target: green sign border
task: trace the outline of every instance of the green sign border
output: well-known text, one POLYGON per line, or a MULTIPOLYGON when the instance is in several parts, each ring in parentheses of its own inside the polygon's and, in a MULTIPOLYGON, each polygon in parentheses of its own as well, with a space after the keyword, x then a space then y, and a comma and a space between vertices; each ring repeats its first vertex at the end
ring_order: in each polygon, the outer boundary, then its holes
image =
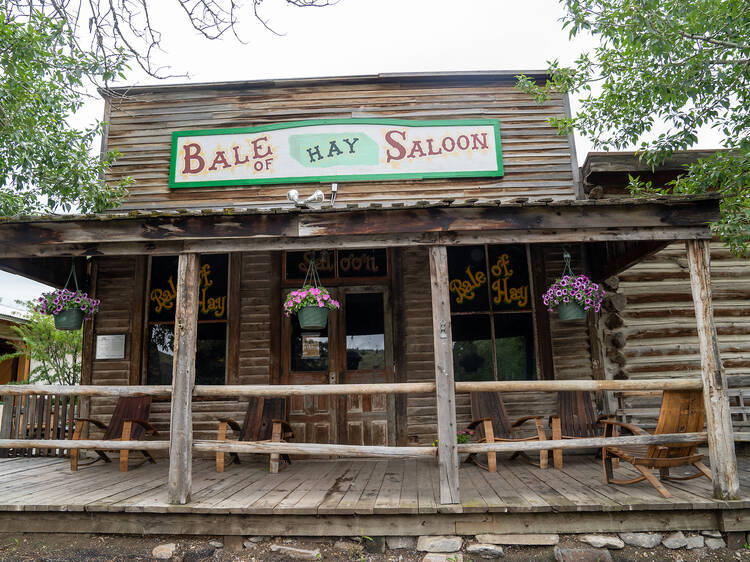
POLYGON ((170 165, 169 188, 188 188, 208 186, 233 186, 267 184, 302 183, 323 183, 345 181, 379 181, 386 180, 461 177, 502 177, 504 174, 499 119, 478 119, 432 120, 426 121, 418 120, 352 118, 350 119, 326 119, 289 122, 253 127, 179 131, 172 132, 171 160, 170 165), (200 135, 204 136, 240 133, 248 133, 307 127, 328 124, 373 124, 422 127, 453 125, 492 125, 496 140, 496 158, 498 169, 493 171, 435 172, 423 173, 336 175, 293 177, 289 176, 274 178, 216 180, 181 182, 175 182, 179 138, 200 135))

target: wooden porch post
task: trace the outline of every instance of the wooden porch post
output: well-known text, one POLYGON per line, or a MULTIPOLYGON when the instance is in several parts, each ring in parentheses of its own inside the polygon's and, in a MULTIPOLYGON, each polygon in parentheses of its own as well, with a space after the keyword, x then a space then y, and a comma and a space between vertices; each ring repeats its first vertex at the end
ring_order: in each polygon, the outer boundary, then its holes
POLYGON ((440 480, 440 501, 444 504, 453 504, 460 503, 456 433, 456 417, 450 305, 448 285, 447 251, 445 246, 434 246, 429 249, 433 324, 433 334, 435 361, 438 434, 438 456, 440 480))
POLYGON ((192 394, 195 378, 195 358, 197 331, 199 272, 200 266, 198 253, 179 254, 177 278, 174 345, 170 431, 170 460, 168 490, 169 504, 187 504, 190 500, 192 477, 192 394))
POLYGON ((707 432, 710 460, 713 479, 714 496, 719 499, 737 499, 739 491, 739 483, 726 381, 721 364, 716 330, 714 322, 710 282, 710 252, 708 240, 690 240, 686 242, 693 299, 696 314, 702 370, 703 392, 705 404, 707 432))

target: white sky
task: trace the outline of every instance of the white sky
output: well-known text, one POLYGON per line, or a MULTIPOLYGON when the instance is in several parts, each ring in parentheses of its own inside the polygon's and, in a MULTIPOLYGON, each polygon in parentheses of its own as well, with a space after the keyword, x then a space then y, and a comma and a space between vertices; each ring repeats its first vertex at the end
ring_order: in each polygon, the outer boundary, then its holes
MULTIPOLYGON (((592 40, 569 42, 568 33, 561 29, 562 8, 557 0, 354 0, 341 0, 332 7, 303 9, 289 6, 282 0, 264 0, 263 9, 271 27, 285 35, 275 37, 248 13, 243 21, 242 36, 246 44, 239 43, 232 37, 212 42, 201 39, 183 20, 183 14, 171 0, 150 1, 156 22, 163 32, 162 53, 156 54, 159 64, 171 67, 171 73, 184 75, 161 82, 202 82, 407 72, 486 70, 542 70, 555 58, 568 65, 585 49, 593 46, 592 40)), ((24 280, 0 271, 0 296, 27 299, 37 296, 41 289, 24 280)), ((102 116, 102 102, 89 102, 74 122, 85 123, 102 116)), ((125 84, 140 85, 158 82, 134 69, 125 84)), ((588 142, 577 137, 578 164, 582 163, 590 147, 588 142)), ((708 134, 700 147, 717 147, 719 139, 708 134)), ((572 100, 574 112, 577 100, 572 100)))

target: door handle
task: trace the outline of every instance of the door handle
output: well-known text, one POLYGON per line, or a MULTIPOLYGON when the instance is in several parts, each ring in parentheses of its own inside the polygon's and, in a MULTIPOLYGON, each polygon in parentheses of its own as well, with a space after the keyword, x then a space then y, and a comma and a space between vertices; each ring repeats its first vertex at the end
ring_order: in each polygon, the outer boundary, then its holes
POLYGON ((337 380, 336 373, 335 371, 331 371, 330 373, 329 371, 329 384, 337 384, 337 380))

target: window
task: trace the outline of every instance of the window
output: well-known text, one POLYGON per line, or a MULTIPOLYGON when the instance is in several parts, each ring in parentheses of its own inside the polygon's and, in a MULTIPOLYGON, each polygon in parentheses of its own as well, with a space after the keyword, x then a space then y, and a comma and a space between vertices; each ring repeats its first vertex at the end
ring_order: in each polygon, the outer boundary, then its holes
MULTIPOLYGON (((201 257, 196 358, 196 384, 225 384, 226 375, 228 254, 206 255, 201 257)), ((171 384, 174 343, 174 331, 177 261, 177 256, 152 257, 148 305, 147 384, 171 384)))
POLYGON ((536 378, 532 305, 526 247, 514 245, 497 245, 493 246, 464 246, 448 248, 448 262, 455 380, 459 381, 504 380, 532 380, 536 378))

